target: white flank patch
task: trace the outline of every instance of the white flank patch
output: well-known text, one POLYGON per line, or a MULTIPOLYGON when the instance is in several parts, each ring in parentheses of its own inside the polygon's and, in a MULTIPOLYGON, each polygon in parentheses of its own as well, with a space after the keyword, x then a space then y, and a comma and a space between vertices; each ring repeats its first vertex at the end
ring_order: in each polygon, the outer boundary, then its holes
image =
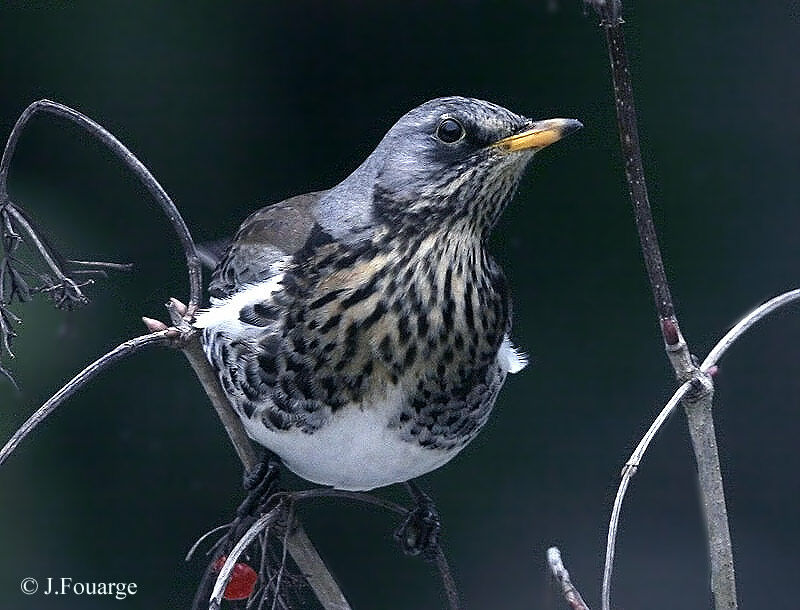
POLYGON ((241 326, 239 319, 239 312, 244 306, 271 300, 274 293, 279 292, 283 289, 280 283, 284 274, 278 273, 267 280, 247 286, 229 298, 217 300, 211 307, 200 311, 194 323, 195 328, 221 327, 224 332, 226 326, 241 326))
POLYGON ((505 371, 509 373, 514 374, 520 371, 528 365, 529 361, 528 355, 519 349, 515 348, 508 336, 506 334, 497 355, 499 366, 505 371))

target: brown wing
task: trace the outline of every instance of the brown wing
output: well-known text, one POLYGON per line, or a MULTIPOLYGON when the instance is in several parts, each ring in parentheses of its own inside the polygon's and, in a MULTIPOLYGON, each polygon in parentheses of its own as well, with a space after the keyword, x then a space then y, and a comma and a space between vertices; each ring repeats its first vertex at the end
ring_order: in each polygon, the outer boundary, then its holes
POLYGON ((265 207, 251 214, 242 224, 212 275, 209 287, 210 296, 216 298, 224 298, 238 291, 241 286, 258 282, 267 279, 271 275, 269 266, 287 255, 294 254, 303 247, 316 224, 314 213, 314 205, 325 192, 321 191, 297 196, 265 207))

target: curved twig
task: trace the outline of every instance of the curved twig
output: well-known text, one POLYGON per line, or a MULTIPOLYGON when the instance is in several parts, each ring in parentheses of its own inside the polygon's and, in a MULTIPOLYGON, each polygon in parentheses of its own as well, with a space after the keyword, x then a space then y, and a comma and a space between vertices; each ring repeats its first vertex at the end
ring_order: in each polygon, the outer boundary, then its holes
POLYGON ((706 382, 711 371, 731 346, 748 330, 758 322, 782 307, 800 300, 800 289, 793 289, 775 297, 756 308, 747 314, 718 341, 700 366, 698 376, 686 382, 679 387, 655 419, 624 466, 611 515, 608 532, 602 590, 602 610, 610 610, 610 594, 616 541, 622 506, 627 489, 653 439, 681 401, 691 392, 696 384, 706 382))
POLYGON ((788 291, 777 296, 764 303, 747 314, 723 336, 706 357, 700 366, 701 370, 708 372, 716 365, 728 349, 747 331, 755 324, 778 309, 793 302, 800 300, 800 288, 788 291))
POLYGON ((667 420, 691 386, 691 382, 686 382, 677 390, 656 418, 623 468, 620 482, 613 506, 608 529, 602 589, 602 610, 610 610, 611 578, 614 564, 616 540, 623 501, 631 479, 636 472, 643 456, 653 439, 663 424, 667 420))
POLYGON ((194 554, 202 543, 208 538, 216 533, 224 530, 230 527, 232 523, 227 523, 216 527, 208 531, 202 535, 196 540, 187 553, 183 561, 189 562, 192 558, 194 554))
MULTIPOLYGON (((23 128, 36 113, 45 112, 67 119, 77 124, 95 137, 117 156, 137 177, 158 203, 168 218, 180 241, 186 257, 188 271, 190 291, 188 316, 192 315, 199 305, 202 294, 201 266, 195 245, 187 226, 170 197, 143 163, 112 134, 96 122, 68 106, 44 99, 33 103, 24 110, 16 122, 7 141, 0 164, 0 203, 8 202, 7 178, 10 164, 23 128)), ((51 268, 62 280, 61 272, 56 270, 47 258, 46 250, 39 248, 51 268)))
POLYGON ((327 488, 316 488, 312 489, 288 492, 280 492, 291 498, 294 502, 298 502, 310 499, 323 498, 337 498, 350 500, 364 503, 388 510, 397 514, 405 515, 408 513, 408 509, 394 502, 363 492, 357 492, 327 488))
POLYGON ((235 565, 238 559, 246 549, 259 534, 277 520, 281 511, 284 509, 284 503, 279 503, 278 505, 255 521, 234 546, 219 571, 209 602, 209 610, 219 610, 225 588, 235 565))
POLYGON ((164 345, 177 336, 175 329, 166 330, 137 337, 124 342, 89 365, 74 377, 36 411, 14 434, 0 451, 0 467, 13 452, 21 441, 25 438, 58 407, 67 399, 96 376, 118 361, 147 347, 158 345, 164 345))
POLYGON ((217 376, 209 364, 202 347, 198 331, 192 331, 181 348, 190 364, 219 417, 232 444, 245 469, 250 472, 258 463, 259 458, 239 418, 233 410, 226 396, 217 376))

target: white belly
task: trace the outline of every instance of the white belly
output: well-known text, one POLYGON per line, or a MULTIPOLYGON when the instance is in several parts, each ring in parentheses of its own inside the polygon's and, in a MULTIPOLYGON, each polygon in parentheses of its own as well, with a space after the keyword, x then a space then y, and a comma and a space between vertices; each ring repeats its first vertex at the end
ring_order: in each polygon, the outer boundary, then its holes
POLYGON ((243 421, 248 434, 256 441, 279 455, 290 470, 299 476, 312 482, 345 490, 362 491, 412 479, 438 468, 455 456, 460 449, 445 450, 424 448, 415 442, 403 441, 398 430, 389 429, 387 410, 371 408, 362 410, 354 406, 338 410, 329 423, 309 435, 296 429, 288 431, 272 431, 253 419, 243 421))
MULTIPOLYGON (((305 433, 298 429, 284 430, 269 429, 262 423, 258 409, 251 418, 242 418, 245 429, 252 439, 276 453, 290 470, 299 476, 314 483, 352 491, 364 491, 416 478, 440 467, 456 456, 463 446, 445 450, 422 447, 416 440, 404 440, 400 430, 389 426, 391 417, 400 411, 404 393, 400 388, 394 387, 373 404, 346 406, 335 412, 329 421, 311 434, 305 433)), ((515 349, 506 336, 498 354, 501 367, 508 372, 515 373, 527 365, 527 358, 515 349)))

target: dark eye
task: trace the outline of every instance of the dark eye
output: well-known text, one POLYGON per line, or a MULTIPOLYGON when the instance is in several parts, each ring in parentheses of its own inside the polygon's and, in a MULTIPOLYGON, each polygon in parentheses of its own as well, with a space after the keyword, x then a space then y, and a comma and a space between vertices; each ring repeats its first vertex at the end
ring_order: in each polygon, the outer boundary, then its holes
POLYGON ((446 143, 454 143, 463 137, 464 133, 464 129, 460 123, 456 120, 451 118, 447 118, 441 121, 437 129, 436 136, 442 141, 446 143))

